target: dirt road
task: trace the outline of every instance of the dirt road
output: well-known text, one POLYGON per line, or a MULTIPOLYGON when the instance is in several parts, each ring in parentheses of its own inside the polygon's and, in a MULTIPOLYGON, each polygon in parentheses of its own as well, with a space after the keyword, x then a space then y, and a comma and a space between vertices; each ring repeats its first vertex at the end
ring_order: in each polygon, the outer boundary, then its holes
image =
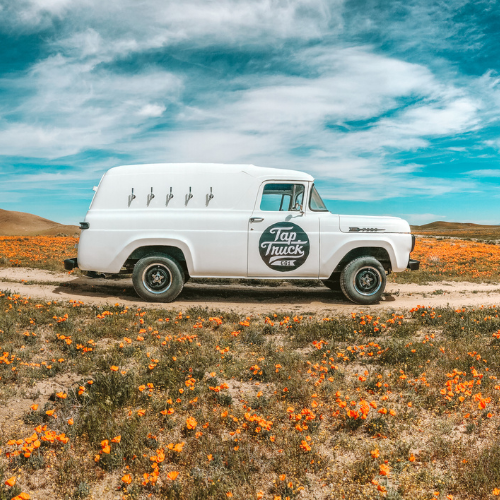
POLYGON ((500 304, 500 284, 481 284, 462 282, 438 282, 426 285, 388 283, 384 300, 377 305, 361 307, 346 301, 342 295, 334 293, 323 287, 297 287, 290 285, 276 287, 264 286, 222 285, 204 285, 187 283, 178 300, 171 304, 154 304, 142 301, 136 295, 130 278, 95 279, 58 272, 23 268, 0 268, 0 290, 7 290, 34 298, 46 300, 79 300, 85 303, 102 305, 119 303, 125 305, 139 307, 162 307, 181 311, 194 306, 200 306, 204 308, 238 312, 242 314, 251 314, 277 312, 281 311, 298 313, 335 314, 361 310, 374 312, 382 309, 403 310, 419 305, 460 307, 465 306, 495 305, 500 304))

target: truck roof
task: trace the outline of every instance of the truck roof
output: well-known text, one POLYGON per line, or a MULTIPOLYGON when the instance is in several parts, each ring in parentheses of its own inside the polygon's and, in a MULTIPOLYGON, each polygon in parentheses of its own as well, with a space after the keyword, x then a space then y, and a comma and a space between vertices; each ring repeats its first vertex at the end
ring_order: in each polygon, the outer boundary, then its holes
POLYGON ((261 167, 250 164, 230 164, 208 163, 158 163, 156 164, 148 164, 128 165, 111 168, 106 174, 112 176, 116 175, 151 174, 185 174, 195 176, 205 175, 243 172, 255 178, 262 180, 266 179, 312 181, 314 180, 312 176, 306 173, 299 171, 287 169, 261 167))

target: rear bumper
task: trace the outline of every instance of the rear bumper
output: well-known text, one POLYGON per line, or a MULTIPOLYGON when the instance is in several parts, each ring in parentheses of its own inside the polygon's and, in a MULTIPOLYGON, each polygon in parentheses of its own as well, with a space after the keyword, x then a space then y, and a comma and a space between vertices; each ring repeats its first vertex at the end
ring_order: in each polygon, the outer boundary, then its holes
POLYGON ((78 265, 77 258, 70 258, 72 259, 68 259, 64 260, 64 266, 66 270, 70 271, 76 268, 78 268, 78 265))
POLYGON ((419 267, 420 263, 418 260, 410 259, 409 260, 407 268, 413 271, 419 270, 419 267))

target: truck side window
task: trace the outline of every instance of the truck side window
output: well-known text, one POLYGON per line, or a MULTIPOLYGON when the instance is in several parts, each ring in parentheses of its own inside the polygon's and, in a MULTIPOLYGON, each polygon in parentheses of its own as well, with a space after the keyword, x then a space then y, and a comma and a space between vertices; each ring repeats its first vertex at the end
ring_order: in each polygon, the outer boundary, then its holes
POLYGON ((301 210, 303 205, 304 195, 305 188, 303 184, 295 184, 267 183, 264 188, 260 205, 260 210, 265 211, 286 211, 301 210))

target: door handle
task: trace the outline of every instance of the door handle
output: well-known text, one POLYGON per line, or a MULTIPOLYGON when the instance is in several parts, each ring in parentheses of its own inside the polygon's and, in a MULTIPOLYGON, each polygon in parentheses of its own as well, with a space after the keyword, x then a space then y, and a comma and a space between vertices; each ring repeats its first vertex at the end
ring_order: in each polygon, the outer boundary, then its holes
POLYGON ((249 219, 250 223, 255 222, 260 222, 264 221, 264 218, 257 217, 253 217, 249 219))

